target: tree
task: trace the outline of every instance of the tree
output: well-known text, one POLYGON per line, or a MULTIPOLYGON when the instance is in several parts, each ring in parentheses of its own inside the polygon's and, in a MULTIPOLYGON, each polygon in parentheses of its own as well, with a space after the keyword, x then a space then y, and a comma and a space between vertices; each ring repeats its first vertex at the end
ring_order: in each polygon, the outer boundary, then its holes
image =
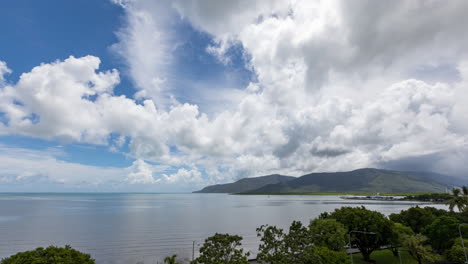
POLYGON ((258 238, 261 237, 261 242, 259 246, 259 251, 257 255, 257 260, 261 263, 282 263, 286 260, 285 251, 284 239, 285 233, 284 235, 283 229, 278 228, 274 226, 263 225, 256 229, 258 238))
POLYGON ((200 249, 200 256, 196 259, 195 259, 194 263, 213 264, 249 264, 248 259, 249 253, 244 254, 243 249, 239 249, 241 243, 242 237, 237 235, 221 234, 216 233, 215 235, 206 239, 203 245, 200 249))
POLYGON ((424 236, 420 235, 415 235, 411 236, 406 236, 404 240, 403 244, 408 251, 411 256, 420 264, 427 262, 431 262, 439 260, 438 256, 432 253, 431 247, 429 246, 424 245, 424 244, 427 240, 428 239, 424 236))
POLYGON ((327 218, 332 218, 340 222, 350 231, 365 231, 374 233, 375 234, 351 233, 351 244, 358 248, 366 261, 370 261, 370 255, 374 250, 378 249, 382 246, 388 245, 392 234, 392 223, 382 214, 378 212, 368 210, 364 207, 359 207, 355 208, 351 207, 342 207, 329 214, 327 218))
MULTIPOLYGON (((465 263, 466 259, 465 258, 465 254, 461 243, 461 239, 460 238, 456 238, 458 239, 455 239, 453 244, 451 248, 450 249, 446 251, 446 254, 447 260, 451 261, 455 263, 461 263, 459 264, 465 263)), ((464 244, 468 246, 468 240, 464 239, 464 244)))
POLYGON ((462 188, 462 192, 463 196, 468 196, 468 187, 467 186, 463 186, 462 188))
POLYGON ((435 219, 433 223, 426 228, 423 233, 427 236, 432 247, 436 250, 440 252, 449 248, 452 246, 454 239, 458 237, 458 220, 455 218, 447 216, 442 216, 435 219))
POLYGON ((289 229, 289 233, 284 236, 284 241, 285 251, 288 257, 289 263, 309 263, 309 261, 316 259, 313 253, 313 243, 311 234, 307 228, 303 226, 301 222, 297 221, 293 221, 289 229))
POLYGON ((301 222, 295 221, 291 225, 288 233, 284 233, 284 231, 274 226, 263 225, 257 229, 257 236, 261 238, 261 243, 259 246, 259 252, 257 255, 257 260, 261 263, 281 264, 294 263, 321 263, 319 259, 315 254, 310 231, 301 224, 301 222))
POLYGON ((398 214, 392 214, 388 217, 394 222, 400 223, 411 228, 415 233, 420 233, 426 227, 432 223, 436 217, 431 209, 427 208, 421 208, 417 206, 402 211, 398 214))
POLYGON ((52 246, 45 248, 40 247, 34 250, 22 252, 16 254, 0 261, 0 264, 29 264, 33 263, 44 264, 58 264, 56 263, 65 264, 94 264, 95 262, 89 254, 82 253, 74 249, 68 245, 63 248, 52 246))
POLYGON ((174 255, 165 257, 164 259, 164 263, 167 264, 181 264, 178 262, 176 262, 176 258, 177 256, 175 253, 174 255))
POLYGON ((460 189, 454 188, 452 190, 452 195, 451 199, 448 200, 447 203, 449 205, 449 209, 452 213, 455 207, 457 207, 458 211, 461 212, 465 209, 468 203, 468 197, 467 199, 468 192, 468 188, 465 186, 463 186, 462 191, 463 189, 463 193, 461 193, 460 189))
POLYGON ((394 256, 398 256, 398 248, 402 246, 404 240, 407 236, 411 236, 415 234, 414 233, 410 227, 405 226, 400 223, 393 223, 392 231, 393 229, 392 235, 389 240, 390 249, 392 252, 394 256))
POLYGON ((325 247, 332 250, 337 251, 343 250, 346 243, 346 230, 343 224, 335 220, 337 219, 316 219, 312 220, 309 226, 309 229, 312 235, 312 241, 315 246, 325 247))

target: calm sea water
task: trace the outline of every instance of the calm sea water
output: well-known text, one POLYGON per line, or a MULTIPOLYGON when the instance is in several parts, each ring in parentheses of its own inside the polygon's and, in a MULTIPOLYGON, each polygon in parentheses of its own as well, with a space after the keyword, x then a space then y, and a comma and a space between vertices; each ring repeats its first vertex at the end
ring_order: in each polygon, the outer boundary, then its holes
MULTIPOLYGON (((336 196, 246 196, 218 194, 98 194, 0 194, 0 258, 9 256, 17 252, 52 245, 62 246, 68 244, 93 256, 98 263, 159 263, 166 255, 177 254, 184 259, 191 259, 193 243, 196 251, 205 238, 216 233, 229 233, 243 236, 243 247, 255 254, 258 244, 255 229, 263 224, 276 225, 285 228, 295 219, 306 223, 323 212, 344 206, 358 206, 363 205, 370 209, 379 211, 387 215, 419 204, 411 202, 396 202, 343 200, 336 196)), ((430 205, 444 209, 445 205, 430 205)))

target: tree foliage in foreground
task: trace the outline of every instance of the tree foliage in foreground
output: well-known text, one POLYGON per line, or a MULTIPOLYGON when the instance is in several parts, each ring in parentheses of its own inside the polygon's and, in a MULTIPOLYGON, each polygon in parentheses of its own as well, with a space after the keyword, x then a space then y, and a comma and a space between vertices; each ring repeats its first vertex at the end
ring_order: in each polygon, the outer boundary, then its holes
POLYGON ((390 249, 392 252, 394 256, 398 256, 398 248, 402 246, 404 242, 404 241, 408 236, 412 236, 415 234, 414 233, 411 228, 403 225, 399 223, 393 223, 392 230, 393 230, 392 235, 389 240, 390 249))
POLYGON ((370 261, 370 254, 375 250, 380 248, 380 247, 389 245, 392 234, 392 222, 389 220, 382 214, 378 212, 369 210, 362 206, 363 207, 343 207, 334 211, 330 214, 322 214, 322 217, 327 219, 332 218, 340 222, 350 231, 360 231, 371 232, 374 234, 367 234, 352 232, 351 235, 351 244, 359 249, 366 261, 370 261))
POLYGON ((425 230, 424 233, 429 239, 429 242, 434 249, 440 252, 444 250, 448 249, 453 245, 453 241, 458 237, 458 220, 455 218, 447 216, 437 217, 425 230))
POLYGON ((302 222, 294 221, 291 225, 287 233, 275 226, 270 226, 264 225, 257 229, 257 234, 261 239, 257 261, 261 263, 280 264, 298 263, 305 264, 329 264, 348 263, 348 258, 346 254, 343 250, 345 231, 343 225, 337 222, 333 219, 319 220, 312 222, 309 229, 300 223, 302 222), (325 227, 320 233, 315 233, 319 227, 325 227), (335 251, 327 247, 328 244, 340 251, 335 251))
MULTIPOLYGON (((447 259, 448 260, 455 263, 461 263, 459 264, 465 263, 466 259, 465 257, 465 253, 462 246, 461 239, 457 238, 454 242, 451 248, 445 252, 447 259)), ((464 238, 464 245, 468 247, 468 240, 464 238)))
POLYGON ((339 251, 343 250, 346 243, 346 229, 343 224, 339 222, 334 219, 315 219, 310 222, 309 229, 312 237, 313 245, 318 246, 325 247, 335 251, 339 251))
POLYGON ((347 255, 345 251, 334 251, 326 247, 315 247, 314 249, 314 253, 318 258, 319 260, 318 264, 347 264, 351 262, 349 256, 347 255))
POLYGON ((52 246, 45 248, 40 247, 34 250, 22 252, 16 254, 0 261, 0 264, 66 264, 95 264, 94 258, 93 260, 89 254, 86 254, 75 250, 68 245, 63 248, 52 246))
POLYGON ((467 207, 468 203, 468 187, 464 186, 461 190, 456 188, 453 188, 451 197, 447 202, 450 211, 453 212, 455 207, 457 208, 459 212, 460 212, 464 211, 467 207))
POLYGON ((249 264, 248 259, 249 253, 244 253, 242 248, 240 249, 242 237, 237 235, 222 234, 218 234, 218 233, 213 236, 206 239, 203 245, 200 249, 200 256, 195 259, 194 263, 213 264, 249 264))
POLYGON ((259 246, 259 252, 257 255, 257 261, 261 263, 283 264, 290 263, 319 263, 318 260, 313 251, 313 246, 311 236, 309 230, 302 225, 301 222, 295 221, 291 224, 288 234, 281 229, 274 226, 263 225, 259 228, 257 228, 257 236, 261 238, 261 243, 259 246))
POLYGON ((421 208, 417 206, 407 209, 409 210, 404 210, 397 214, 390 214, 389 219, 397 223, 400 223, 411 228, 415 233, 420 233, 429 225, 433 222, 436 217, 432 212, 432 211, 427 208, 421 208))
POLYGON ((436 261, 440 259, 438 255, 432 253, 432 250, 430 246, 426 245, 425 244, 427 240, 427 237, 420 235, 415 235, 411 236, 408 236, 404 239, 403 244, 408 251, 411 256, 420 264, 425 263, 432 262, 436 261))
POLYGON ((174 255, 165 257, 164 259, 164 263, 167 264, 180 264, 180 263, 176 261, 177 256, 175 253, 174 255))

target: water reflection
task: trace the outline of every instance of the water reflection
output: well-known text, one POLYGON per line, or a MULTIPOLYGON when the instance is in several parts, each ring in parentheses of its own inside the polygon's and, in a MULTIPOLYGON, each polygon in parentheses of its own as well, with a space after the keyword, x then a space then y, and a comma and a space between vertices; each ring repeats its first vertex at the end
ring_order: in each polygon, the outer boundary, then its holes
MULTIPOLYGON (((243 246, 255 254, 258 244, 255 229, 263 224, 276 225, 286 229, 294 219, 307 223, 322 212, 331 211, 342 206, 359 206, 363 205, 372 210, 377 210, 387 215, 422 203, 395 201, 368 201, 344 200, 336 196, 245 196, 217 194, 0 194, 0 258, 8 256, 19 251, 27 250, 40 246, 56 245, 61 246, 69 244, 78 249, 92 254, 99 263, 154 263, 167 255, 175 253, 186 259, 191 257, 193 240, 198 248, 205 238, 217 232, 238 234, 244 237, 243 246)), ((445 208, 445 205, 430 205, 439 208, 445 208)))

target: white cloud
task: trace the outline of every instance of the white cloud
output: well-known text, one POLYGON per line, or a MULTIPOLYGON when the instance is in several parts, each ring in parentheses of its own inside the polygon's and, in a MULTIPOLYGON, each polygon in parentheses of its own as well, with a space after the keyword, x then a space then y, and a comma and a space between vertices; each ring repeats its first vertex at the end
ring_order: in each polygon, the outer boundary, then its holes
POLYGON ((129 168, 130 172, 127 177, 126 181, 132 184, 150 184, 157 183, 160 181, 153 178, 153 173, 152 166, 149 164, 140 159, 134 161, 131 167, 129 168))
POLYGON ((2 85, 4 83, 5 79, 4 80, 4 75, 11 73, 11 71, 7 66, 7 64, 3 61, 0 60, 0 85, 2 85))
POLYGON ((184 168, 180 168, 176 173, 169 175, 163 174, 163 179, 168 183, 178 183, 193 184, 197 184, 197 186, 201 183, 203 182, 200 171, 199 172, 196 168, 188 170, 184 168))
POLYGON ((2 191, 14 191, 16 187, 23 185, 34 187, 35 184, 59 185, 59 189, 64 187, 91 190, 100 185, 104 185, 104 188, 112 189, 112 185, 117 183, 123 180, 125 175, 124 170, 119 168, 103 167, 97 167, 62 161, 56 157, 62 155, 61 152, 53 149, 49 150, 33 150, 0 146, 0 182, 4 183, 2 187, 2 191))
POLYGON ((158 183, 161 177, 163 183, 198 181, 201 176, 199 167, 214 173, 207 176, 207 182, 225 181, 231 178, 277 172, 296 175, 316 170, 338 170, 369 166, 385 161, 395 160, 416 155, 427 155, 467 145, 466 134, 452 129, 455 122, 466 124, 466 120, 452 113, 461 102, 456 96, 460 87, 466 87, 463 82, 452 84, 430 84, 415 80, 409 80, 396 83, 385 90, 373 101, 363 105, 345 98, 323 98, 308 106, 297 104, 280 104, 266 92, 249 93, 243 98, 235 111, 223 111, 211 119, 198 110, 198 106, 186 104, 173 105, 169 111, 158 111, 150 99, 138 104, 132 99, 112 95, 112 90, 119 80, 117 71, 95 72, 99 61, 96 57, 70 58, 62 62, 44 64, 21 76, 17 84, 5 86, 0 93, 0 107, 8 121, 2 133, 16 133, 43 138, 109 145, 119 147, 129 138, 130 155, 138 159, 127 180, 133 183, 158 183), (157 177, 144 160, 175 166, 189 166, 191 171, 182 170, 170 176, 157 177), (110 134, 120 135, 110 140, 110 134), (177 152, 170 151, 171 146, 176 148, 177 152))
POLYGON ((196 167, 189 170, 182 168, 178 169, 175 173, 171 174, 162 173, 169 167, 162 165, 152 165, 140 159, 136 159, 133 163, 127 170, 129 171, 128 175, 125 181, 131 184, 173 184, 186 185, 199 186, 203 181, 200 171, 196 167))
POLYGON ((103 98, 112 93, 113 88, 119 81, 119 76, 116 70, 98 73, 95 72, 101 62, 97 57, 87 56, 78 59, 71 57, 62 62, 56 62, 35 67, 31 72, 22 74, 19 81, 14 85, 7 85, 0 90, 0 111, 6 114, 8 125, 4 129, 8 132, 20 133, 20 134, 51 139, 57 139, 65 142, 80 141, 102 144, 106 142, 106 138, 109 131, 104 129, 101 125, 99 116, 100 112, 99 105, 93 101, 92 97, 103 98))
POLYGON ((167 27, 169 17, 172 12, 165 0, 156 2, 152 1, 143 0, 141 1, 117 1, 125 9, 126 17, 125 25, 117 34, 120 42, 111 47, 127 62, 129 74, 139 92, 135 94, 135 99, 152 98, 157 106, 164 108, 173 101, 169 92, 170 86, 168 82, 171 72, 170 68, 173 60, 171 52, 174 39, 167 27))
MULTIPOLYGON (((138 100, 113 95, 113 88, 120 82, 117 70, 98 72, 99 59, 92 56, 68 59, 38 66, 28 73, 24 73, 16 84, 3 85, 0 91, 0 109, 7 121, 0 124, 0 134, 18 134, 62 141, 107 144, 115 151, 128 142, 131 156, 137 159, 121 179, 134 185, 195 184, 226 182, 235 178, 273 173, 296 175, 317 171, 345 170, 449 153, 464 157, 468 151, 467 138, 468 130, 467 107, 464 101, 467 96, 466 38, 461 22, 467 19, 462 10, 465 2, 422 1, 394 3, 380 3, 359 2, 351 6, 345 1, 312 2, 308 1, 245 1, 229 2, 209 1, 173 2, 176 11, 197 28, 211 34, 216 45, 207 48, 223 61, 231 44, 240 45, 251 58, 247 66, 256 73, 258 81, 250 84, 236 96, 233 106, 210 115, 201 112, 198 105, 172 101, 169 83, 164 81, 171 72, 171 35, 166 23, 173 10, 158 18, 162 11, 171 8, 165 2, 162 8, 150 1, 124 1, 128 22, 119 34, 120 42, 115 47, 127 61, 130 75, 147 99, 135 96, 138 100), (413 70, 428 65, 453 67, 460 77, 438 82, 408 78, 413 70), (153 163, 171 166, 173 173, 157 167, 153 163)), ((449 165, 458 172, 465 169, 463 162, 445 162, 431 169, 443 172, 449 165)))

